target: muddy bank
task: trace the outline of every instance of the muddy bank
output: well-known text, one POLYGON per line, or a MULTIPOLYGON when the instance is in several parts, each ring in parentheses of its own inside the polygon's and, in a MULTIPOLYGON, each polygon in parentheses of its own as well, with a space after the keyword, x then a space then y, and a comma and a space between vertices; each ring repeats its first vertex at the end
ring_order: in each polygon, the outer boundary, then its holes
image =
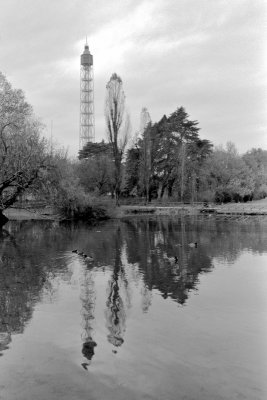
POLYGON ((60 215, 54 208, 50 207, 46 207, 41 209, 27 208, 11 207, 13 208, 6 209, 3 213, 8 219, 9 220, 42 220, 46 219, 53 220, 60 219, 60 215))
POLYGON ((99 221, 110 218, 107 212, 104 208, 100 207, 91 207, 85 212, 81 213, 77 212, 72 214, 73 215, 62 212, 56 208, 49 206, 42 208, 25 208, 13 207, 5 210, 3 214, 7 219, 5 223, 9 220, 54 220, 59 221, 70 220, 99 221))

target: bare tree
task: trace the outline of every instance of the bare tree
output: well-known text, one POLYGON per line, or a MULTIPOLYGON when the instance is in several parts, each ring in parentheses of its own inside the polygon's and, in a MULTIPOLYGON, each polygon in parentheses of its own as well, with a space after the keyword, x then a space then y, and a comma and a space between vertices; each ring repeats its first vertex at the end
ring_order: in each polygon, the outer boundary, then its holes
POLYGON ((47 162, 46 141, 40 137, 41 125, 34 117, 32 108, 25 100, 24 94, 21 90, 13 89, 11 85, 6 79, 4 75, 0 73, 0 226, 7 220, 1 212, 15 203, 19 196, 37 180, 40 171, 47 166, 47 162))
POLYGON ((130 130, 130 119, 125 107, 125 95, 123 89, 123 84, 121 78, 114 72, 106 86, 105 116, 107 128, 107 133, 109 144, 111 142, 113 154, 115 170, 115 188, 116 204, 119 205, 119 199, 121 190, 122 174, 122 161, 126 146, 128 142, 130 130))

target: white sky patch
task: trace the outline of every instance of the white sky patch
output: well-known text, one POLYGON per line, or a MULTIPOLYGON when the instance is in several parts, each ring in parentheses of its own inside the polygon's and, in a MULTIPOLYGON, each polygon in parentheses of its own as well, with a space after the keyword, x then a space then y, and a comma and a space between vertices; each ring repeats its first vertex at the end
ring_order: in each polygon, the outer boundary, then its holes
POLYGON ((142 51, 144 52, 148 52, 156 54, 157 53, 162 54, 160 53, 165 53, 184 46, 192 46, 199 45, 205 42, 209 39, 209 35, 205 34, 197 34, 193 35, 189 35, 177 40, 168 40, 166 37, 157 39, 152 39, 146 42, 142 47, 142 51))
POLYGON ((58 61, 55 62, 53 66, 58 73, 62 73, 67 76, 69 76, 75 79, 77 79, 77 76, 79 76, 80 67, 79 62, 77 59, 77 55, 76 57, 72 57, 68 59, 62 59, 58 61))
MULTIPOLYGON (((146 2, 136 7, 134 11, 126 16, 122 19, 116 19, 109 23, 101 27, 101 29, 94 34, 88 37, 89 48, 94 57, 94 62, 95 66, 94 70, 95 76, 104 74, 111 71, 111 73, 117 68, 125 62, 126 54, 132 52, 134 55, 134 48, 139 49, 143 44, 144 38, 151 36, 160 22, 156 15, 160 12, 160 6, 164 3, 161 1, 156 1, 154 2, 146 2)), ((77 51, 81 52, 84 46, 84 39, 77 42, 76 45, 77 51)), ((78 59, 74 58, 71 63, 77 62, 78 59)), ((149 43, 153 42, 152 37, 149 43)))

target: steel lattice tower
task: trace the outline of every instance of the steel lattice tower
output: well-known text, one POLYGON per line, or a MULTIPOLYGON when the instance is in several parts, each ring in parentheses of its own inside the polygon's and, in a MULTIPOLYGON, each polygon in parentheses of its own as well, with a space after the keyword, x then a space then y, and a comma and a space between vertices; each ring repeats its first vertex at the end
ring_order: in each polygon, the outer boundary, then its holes
POLYGON ((94 105, 93 70, 93 56, 90 54, 89 47, 86 40, 83 54, 81 55, 80 78, 80 124, 79 147, 80 151, 87 142, 93 142, 95 138, 94 117, 94 105))

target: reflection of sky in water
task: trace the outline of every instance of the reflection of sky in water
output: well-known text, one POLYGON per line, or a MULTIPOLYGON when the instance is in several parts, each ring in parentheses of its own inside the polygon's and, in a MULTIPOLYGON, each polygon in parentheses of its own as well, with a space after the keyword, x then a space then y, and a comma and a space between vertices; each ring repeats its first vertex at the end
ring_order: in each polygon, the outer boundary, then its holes
POLYGON ((263 372, 266 365, 264 335, 266 331, 266 291, 264 286, 267 276, 267 224, 256 219, 242 222, 224 221, 203 217, 203 219, 189 218, 173 221, 167 218, 133 218, 123 221, 110 221, 97 227, 32 222, 9 223, 0 240, 0 354, 1 398, 40 399, 81 398, 122 399, 164 398, 177 399, 177 394, 194 399, 231 399, 240 396, 249 400, 263 395, 263 372), (89 263, 70 251, 77 248, 92 256, 94 261, 89 263), (198 242, 197 248, 189 247, 190 242, 198 242), (90 380, 86 379, 88 373, 92 374, 90 380))

